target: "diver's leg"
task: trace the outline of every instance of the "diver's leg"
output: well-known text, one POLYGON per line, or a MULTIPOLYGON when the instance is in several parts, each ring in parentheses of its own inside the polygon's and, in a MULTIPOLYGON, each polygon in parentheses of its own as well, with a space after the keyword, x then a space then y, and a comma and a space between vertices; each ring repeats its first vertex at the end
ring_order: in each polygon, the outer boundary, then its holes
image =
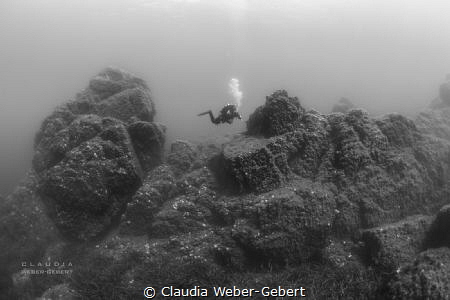
POLYGON ((198 116, 207 115, 205 114, 210 114, 211 116, 212 112, 210 109, 209 111, 208 111, 198 114, 198 116))
POLYGON ((198 114, 198 116, 200 116, 204 115, 209 114, 210 118, 212 123, 216 124, 220 123, 220 120, 217 118, 218 119, 214 118, 213 114, 211 110, 198 114))

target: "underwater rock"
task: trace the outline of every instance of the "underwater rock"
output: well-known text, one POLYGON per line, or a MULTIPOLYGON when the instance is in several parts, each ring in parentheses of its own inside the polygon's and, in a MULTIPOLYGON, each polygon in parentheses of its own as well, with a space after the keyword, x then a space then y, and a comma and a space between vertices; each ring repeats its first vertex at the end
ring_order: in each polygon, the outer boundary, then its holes
POLYGON ((37 298, 37 300, 49 300, 47 299, 56 300, 73 300, 77 299, 74 290, 72 290, 69 286, 69 284, 65 283, 66 284, 62 284, 56 285, 48 289, 44 292, 40 298, 37 298))
POLYGON ((399 274, 390 282, 386 300, 387 299, 409 300, 430 299, 448 299, 450 292, 450 249, 446 247, 441 248, 431 249, 420 253, 414 261, 403 268, 399 270, 399 274))
POLYGON ((411 120, 399 114, 389 114, 382 117, 381 119, 376 121, 377 124, 383 134, 387 137, 387 141, 393 146, 404 147, 410 147, 414 146, 421 137, 415 123, 411 120))
POLYGON ((118 68, 112 67, 107 67, 96 76, 90 80, 88 88, 84 91, 89 93, 84 96, 90 95, 90 98, 98 99, 103 100, 109 97, 122 91, 130 89, 139 88, 148 89, 147 84, 141 79, 125 71, 118 68))
POLYGON ((128 123, 140 120, 143 121, 152 122, 155 112, 153 106, 153 102, 151 102, 150 93, 148 89, 138 88, 124 90, 105 99, 95 104, 94 110, 97 115, 107 117, 113 117, 128 123))
POLYGON ((30 171, 12 193, 0 201, 0 250, 0 294, 0 299, 16 299, 13 285, 12 274, 20 272, 23 267, 22 264, 25 260, 27 264, 40 261, 45 252, 47 247, 53 243, 59 238, 55 227, 46 214, 46 209, 37 194, 37 181, 36 174, 30 171))
POLYGON ((174 173, 168 165, 161 165, 149 172, 142 185, 134 195, 132 199, 128 204, 120 225, 119 230, 121 234, 136 235, 145 235, 150 233, 153 220, 155 215, 163 204, 170 199, 178 195, 180 192, 174 173))
POLYGON ((105 119, 95 115, 87 114, 74 118, 70 124, 56 132, 55 132, 51 138, 49 137, 42 141, 37 145, 33 159, 33 167, 38 173, 50 168, 62 160, 69 151, 83 143, 95 137, 113 124, 120 124, 113 119, 105 119))
POLYGON ((247 122, 247 134, 252 135, 268 137, 279 135, 288 132, 293 131, 299 126, 299 121, 302 117, 304 113, 304 110, 297 97, 289 97, 287 92, 284 90, 279 90, 267 97, 265 105, 258 108, 255 111, 249 118, 247 122))
POLYGON ((191 170, 195 162, 198 158, 198 152, 193 144, 187 141, 177 140, 171 144, 170 152, 167 157, 167 163, 172 166, 177 174, 185 173, 191 170))
MULTIPOLYGON (((114 226, 124 209, 126 204, 140 185, 141 180, 134 164, 130 153, 127 149, 108 140, 96 137, 71 150, 62 161, 41 174, 39 192, 49 211, 49 215, 66 238, 76 240, 89 240, 98 236, 114 226)), ((118 128, 121 134, 126 133, 124 126, 118 128)))
POLYGON ((428 230, 427 236, 425 241, 426 247, 432 248, 445 247, 450 247, 450 205, 444 205, 439 211, 434 219, 429 231, 428 230))
POLYGON ((365 250, 367 257, 373 265, 383 272, 394 272, 399 268, 404 266, 412 262, 417 254, 424 249, 424 241, 426 232, 431 224, 432 218, 428 216, 417 215, 409 217, 396 223, 381 226, 364 231, 361 238, 365 245, 365 250))
MULTIPOLYGON (((401 294, 409 283, 414 282, 409 291, 416 289, 418 265, 427 265, 420 253, 416 266, 411 263, 421 248, 431 218, 422 216, 404 218, 418 213, 431 214, 448 202, 450 195, 450 137, 450 126, 446 128, 445 109, 412 121, 396 114, 373 119, 365 110, 353 109, 345 113, 322 114, 316 111, 304 111, 295 97, 289 97, 285 91, 278 91, 266 98, 266 104, 258 108, 248 122, 248 133, 228 137, 220 144, 198 146, 186 141, 175 141, 165 161, 163 154, 165 126, 152 122, 154 110, 142 100, 150 101, 145 83, 120 71, 108 70, 90 82, 90 86, 73 101, 61 107, 45 120, 36 138, 35 168, 37 172, 36 191, 26 197, 41 197, 45 205, 32 224, 49 236, 35 235, 52 245, 52 236, 42 224, 56 227, 71 247, 77 248, 73 276, 65 282, 81 298, 109 299, 113 293, 119 299, 142 298, 142 290, 150 284, 157 287, 169 284, 182 287, 253 284, 309 284, 320 295, 338 295, 344 300, 348 290, 357 299, 369 298, 375 288, 383 287, 388 278, 371 277, 399 274, 392 286, 401 294)), ((52 249, 37 241, 31 247, 40 257, 50 255, 52 249)), ((426 270, 431 277, 447 279, 436 263, 426 270)), ((446 255, 433 250, 427 250, 436 262, 446 262, 446 255)), ((0 242, 16 244, 18 239, 5 233, 0 238, 0 242)), ((12 254, 8 252, 1 257, 13 274, 18 271, 6 262, 12 254)), ((6 220, 23 230, 16 216, 6 220)), ((438 232, 448 223, 435 221, 438 232)), ((14 211, 8 208, 4 214, 0 209, 0 219, 14 211)), ((447 220, 445 208, 437 219, 447 220)), ((38 295, 52 285, 44 285, 38 295)), ((25 251, 19 246, 12 251, 25 251)), ((9 229, 3 225, 0 232, 9 229)), ((425 281, 417 284, 430 285, 425 281)))
POLYGON ((260 195, 251 201, 243 203, 242 217, 236 221, 232 228, 232 236, 245 251, 250 260, 257 263, 276 264, 298 263, 308 261, 318 256, 321 250, 325 247, 327 238, 331 233, 332 223, 334 218, 336 205, 333 193, 327 187, 308 181, 292 182, 288 187, 281 188, 260 195))
POLYGON ((271 190, 280 186, 284 178, 288 171, 286 153, 283 152, 283 148, 282 141, 248 137, 241 137, 225 145, 221 158, 222 162, 216 172, 226 172, 234 182, 239 191, 249 191, 262 192, 271 190))
POLYGON ((196 233, 179 235, 164 239, 150 240, 145 237, 135 237, 131 238, 116 236, 111 237, 89 249, 81 264, 75 267, 70 286, 75 289, 81 297, 91 297, 97 299, 109 299, 113 294, 119 299, 137 299, 141 297, 143 289, 151 283, 154 287, 163 287, 169 283, 176 288, 192 288, 196 285, 205 288, 211 288, 215 283, 223 282, 231 272, 239 271, 242 266, 242 253, 237 252, 232 240, 224 238, 221 233, 208 229, 196 233), (96 282, 96 289, 92 289, 92 282, 96 282))
POLYGON ((39 193, 48 209, 50 216, 58 228, 67 239, 84 241, 98 238, 117 224, 127 204, 140 185, 145 174, 162 162, 165 133, 165 127, 160 124, 152 123, 155 112, 149 89, 143 80, 119 69, 108 68, 91 80, 88 88, 77 95, 76 99, 57 109, 53 114, 46 118, 36 136, 35 151, 33 166, 39 177, 39 193))
POLYGON ((346 113, 351 110, 357 107, 348 99, 344 97, 343 97, 339 99, 339 100, 333 107, 331 112, 334 113, 338 112, 342 113, 346 113))
POLYGON ((419 131, 429 135, 435 136, 443 139, 450 140, 450 107, 437 110, 427 110, 420 113, 418 115, 414 121, 419 131))
POLYGON ((440 85, 439 90, 439 96, 443 103, 447 105, 448 106, 450 106, 450 81, 448 81, 440 85))
POLYGON ((134 150, 139 160, 140 165, 145 174, 155 167, 161 164, 163 160, 163 153, 165 138, 166 127, 163 124, 140 121, 130 124, 128 127, 128 131, 133 144, 134 150))

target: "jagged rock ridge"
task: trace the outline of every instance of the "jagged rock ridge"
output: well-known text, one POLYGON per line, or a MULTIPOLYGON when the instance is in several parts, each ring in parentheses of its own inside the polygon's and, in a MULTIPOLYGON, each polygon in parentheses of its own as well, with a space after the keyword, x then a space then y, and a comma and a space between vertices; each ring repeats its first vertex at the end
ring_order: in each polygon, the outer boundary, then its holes
POLYGON ((89 299, 131 299, 141 297, 143 288, 149 285, 159 287, 169 283, 181 286, 235 285, 245 287, 256 287, 269 284, 301 284, 307 287, 313 300, 334 297, 361 299, 375 297, 410 299, 445 295, 448 288, 448 272, 438 264, 448 260, 448 243, 445 227, 448 222, 448 208, 442 209, 435 220, 429 216, 404 217, 419 213, 432 214, 449 200, 450 143, 446 109, 425 112, 413 121, 395 113, 375 119, 360 109, 326 115, 304 109, 296 97, 290 97, 286 91, 275 91, 249 119, 247 133, 237 135, 221 146, 195 145, 186 141, 175 141, 165 159, 162 150, 165 127, 153 122, 154 108, 147 85, 140 79, 123 71, 109 68, 90 81, 88 88, 67 104, 60 107, 45 120, 36 138, 34 169, 25 193, 18 190, 2 202, 2 243, 14 245, 18 256, 22 255, 27 242, 37 257, 57 257, 74 261, 74 273, 70 279, 62 278, 52 284, 35 277, 17 281, 19 266, 7 262, 15 255, 10 251, 0 257, 8 268, 4 279, 16 287, 39 286, 34 295, 51 295, 56 289, 69 298, 75 295, 89 299), (22 219, 37 229, 16 242, 14 229, 4 224, 20 223, 15 213, 33 202, 38 209, 25 210, 22 219), (433 285, 432 280, 417 281, 417 274, 424 268, 427 278, 437 278, 442 285, 433 285), (328 282, 327 287, 319 286, 319 282, 328 282))

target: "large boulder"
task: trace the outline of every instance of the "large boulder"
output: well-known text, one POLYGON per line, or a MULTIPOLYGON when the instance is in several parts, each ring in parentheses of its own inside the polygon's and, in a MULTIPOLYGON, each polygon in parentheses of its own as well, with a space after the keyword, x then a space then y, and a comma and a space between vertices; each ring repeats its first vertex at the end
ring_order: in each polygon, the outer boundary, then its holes
MULTIPOLYGON (((224 168, 220 172, 224 171, 230 175, 238 187, 238 190, 243 191, 247 190, 261 192, 268 191, 280 186, 287 170, 286 154, 278 147, 270 147, 270 140, 255 138, 244 138, 238 139, 226 145, 222 155, 224 168)), ((271 145, 278 146, 276 142, 271 145)))
POLYGON ((166 127, 162 124, 139 121, 128 125, 128 131, 132 141, 134 150, 139 160, 140 165, 145 174, 149 171, 162 163, 163 159, 163 153, 165 138, 166 127))
POLYGON ((39 193, 48 209, 49 215, 65 238, 72 240, 85 241, 99 238, 117 224, 127 205, 140 185, 145 174, 162 162, 165 137, 165 126, 152 122, 155 112, 149 89, 143 80, 120 69, 107 68, 91 80, 87 89, 78 94, 74 100, 60 107, 51 115, 45 119, 35 139, 35 154, 33 160, 33 166, 39 177, 39 193))
MULTIPOLYGON (((99 136, 83 143, 66 154, 64 159, 54 166, 41 173, 39 192, 49 210, 50 216, 66 238, 85 241, 97 237, 115 225, 123 212, 126 204, 140 185, 141 180, 129 150, 122 145, 115 143, 104 136, 99 136)), ((126 134, 126 128, 119 126, 111 129, 112 134, 119 136, 126 134)))
POLYGON ((297 97, 289 97, 287 92, 284 90, 278 90, 270 96, 266 97, 266 101, 265 105, 258 108, 256 110, 249 118, 247 122, 247 133, 250 135, 261 135, 267 137, 278 135, 295 130, 298 126, 301 118, 304 112, 297 97))

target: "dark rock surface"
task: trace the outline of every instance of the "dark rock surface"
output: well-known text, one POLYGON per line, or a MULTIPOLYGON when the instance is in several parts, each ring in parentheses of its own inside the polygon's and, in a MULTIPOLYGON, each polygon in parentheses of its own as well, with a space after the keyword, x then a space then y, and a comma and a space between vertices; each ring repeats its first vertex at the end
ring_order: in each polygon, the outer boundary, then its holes
POLYGON ((330 235, 335 212, 336 204, 333 193, 324 186, 307 181, 291 182, 290 187, 284 187, 262 194, 243 203, 242 211, 232 227, 232 236, 246 252, 251 259, 259 263, 263 262, 273 264, 285 264, 309 261, 318 255, 325 246, 327 239, 330 235))
POLYGON ((198 158, 197 157, 198 152, 193 144, 187 141, 177 140, 171 146, 170 152, 167 157, 167 163, 171 165, 177 173, 185 173, 191 170, 193 166, 198 158))
POLYGON ((409 217, 396 223, 381 226, 364 231, 362 236, 362 240, 365 244, 366 249, 369 261, 382 271, 389 272, 394 272, 412 261, 419 252, 423 251, 425 247, 424 243, 427 231, 433 219, 429 216, 424 216, 418 215, 409 217))
POLYGON ((340 222, 350 216, 349 223, 339 225, 349 228, 368 228, 395 221, 407 215, 435 211, 446 202, 449 193, 450 163, 449 159, 450 143, 431 134, 434 129, 423 125, 417 129, 413 121, 398 115, 389 115, 375 120, 362 110, 353 110, 345 114, 333 114, 326 116, 313 112, 305 112, 297 130, 270 138, 261 138, 241 136, 225 145, 217 172, 228 174, 228 182, 233 182, 237 191, 266 192, 282 186, 297 176, 319 182, 326 182, 333 185, 335 193, 346 199, 346 216, 340 222))
POLYGON ((162 124, 139 121, 128 125, 128 131, 132 141, 134 150, 139 160, 140 166, 143 170, 146 173, 163 162, 163 152, 165 140, 165 135, 166 127, 162 124))
POLYGON ((91 299, 138 299, 144 287, 172 285, 183 288, 235 285, 242 288, 260 288, 264 286, 306 286, 310 299, 425 299, 441 299, 448 291, 448 248, 429 249, 448 245, 448 207, 444 206, 433 221, 432 215, 450 200, 450 128, 446 109, 424 112, 414 120, 393 113, 376 119, 363 110, 356 109, 324 115, 316 111, 304 111, 296 97, 289 97, 286 91, 276 91, 251 116, 247 124, 247 132, 226 137, 223 141, 208 145, 179 140, 172 144, 168 154, 164 156, 165 126, 153 122, 155 111, 148 87, 142 80, 123 71, 109 68, 90 81, 88 88, 67 104, 60 107, 44 121, 35 141, 34 172, 27 184, 1 202, 0 219, 0 244, 8 250, 0 253, 0 266, 6 265, 0 290, 23 296, 24 287, 39 286, 26 296, 35 297, 61 293, 67 297, 91 299), (40 278, 20 278, 20 261, 25 257, 38 260, 48 257, 74 260, 73 274, 68 278, 60 278, 52 284, 40 278))
POLYGON ((22 264, 35 263, 41 259, 47 248, 59 239, 58 234, 52 221, 48 218, 45 207, 37 194, 37 180, 34 172, 29 172, 13 193, 0 201, 0 299, 15 299, 19 297, 13 286, 13 282, 12 274, 19 272, 23 268, 22 264))
POLYGON ((442 207, 437 214, 429 230, 425 241, 426 247, 432 248, 445 247, 450 247, 450 204, 449 204, 442 207))
POLYGON ((430 299, 445 300, 450 298, 450 249, 444 246, 443 248, 431 249, 422 253, 410 264, 400 271, 397 277, 390 284, 390 288, 387 297, 388 299, 409 300, 430 299))
POLYGON ((258 108, 256 110, 249 118, 247 125, 247 130, 249 135, 261 135, 267 137, 279 135, 297 129, 298 123, 304 112, 297 97, 289 97, 287 92, 284 90, 278 90, 270 96, 266 97, 266 101, 265 105, 258 108))
POLYGON ((36 137, 36 153, 33 160, 33 165, 39 176, 39 192, 48 208, 49 214, 66 239, 86 241, 94 239, 104 234, 117 224, 132 196, 141 184, 142 176, 162 162, 165 129, 163 125, 152 123, 155 112, 149 89, 144 81, 119 69, 108 68, 91 80, 87 89, 77 95, 75 100, 59 108, 43 122, 42 126, 36 137))

